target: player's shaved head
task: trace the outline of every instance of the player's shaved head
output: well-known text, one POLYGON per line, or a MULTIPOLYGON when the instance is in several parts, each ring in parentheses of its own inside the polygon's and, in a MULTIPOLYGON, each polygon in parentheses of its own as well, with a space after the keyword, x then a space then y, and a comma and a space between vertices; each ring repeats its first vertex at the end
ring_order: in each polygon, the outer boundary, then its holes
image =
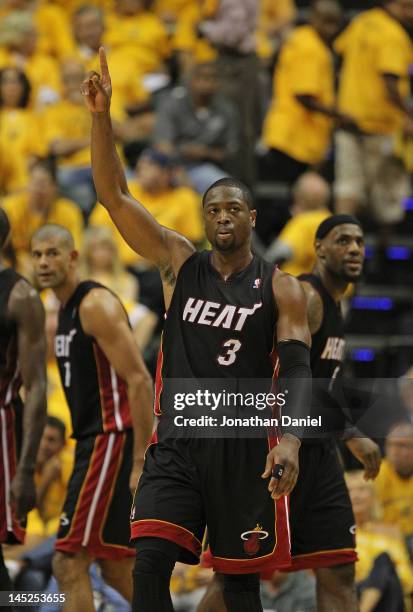
POLYGON ((251 211, 253 208, 253 200, 252 195, 250 191, 246 185, 237 179, 230 177, 226 177, 218 180, 209 187, 205 193, 202 200, 202 204, 204 207, 207 202, 212 191, 221 187, 231 187, 237 189, 241 192, 242 199, 251 211))
POLYGON ((9 235, 10 231, 10 223, 7 215, 5 211, 0 206, 0 250, 4 245, 9 235))
POLYGON ((73 237, 69 230, 63 226, 56 224, 46 224, 37 230, 34 234, 32 238, 32 245, 35 241, 42 242, 52 239, 58 239, 60 246, 68 250, 73 251, 75 248, 73 237))

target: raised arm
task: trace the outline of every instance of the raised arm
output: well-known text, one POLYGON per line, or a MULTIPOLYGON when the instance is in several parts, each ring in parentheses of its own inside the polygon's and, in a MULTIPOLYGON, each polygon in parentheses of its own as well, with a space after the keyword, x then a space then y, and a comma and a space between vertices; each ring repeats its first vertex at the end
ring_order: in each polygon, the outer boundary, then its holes
POLYGON ((194 251, 193 245, 183 236, 160 225, 141 203, 134 199, 129 193, 124 172, 116 150, 110 114, 111 88, 110 76, 104 50, 100 48, 101 77, 94 72, 83 84, 81 89, 87 105, 92 114, 91 152, 93 176, 99 201, 105 206, 117 227, 128 244, 139 254, 159 267, 164 281, 176 276, 181 266, 194 251))
POLYGON ((135 488, 142 470, 145 451, 151 437, 153 421, 153 404, 152 381, 141 356, 131 330, 128 323, 127 316, 119 301, 107 289, 93 289, 81 303, 79 314, 84 331, 95 339, 97 343, 118 375, 125 380, 127 385, 129 402, 134 434, 134 447, 133 470, 131 477, 131 489, 135 488))
POLYGON ((37 454, 45 422, 47 402, 46 397, 47 384, 46 369, 46 345, 44 324, 45 320, 43 305, 36 291, 26 281, 22 280, 16 284, 9 298, 8 311, 11 318, 16 322, 18 338, 18 356, 23 385, 25 392, 25 404, 23 414, 23 438, 21 451, 16 473, 11 486, 12 502, 15 506, 16 515, 19 520, 24 519, 27 513, 35 506, 36 496, 34 481, 34 475, 37 454))
MULTIPOLYGON (((278 271, 274 276, 273 283, 273 292, 278 311, 277 332, 277 351, 279 359, 279 378, 286 394, 286 415, 293 417, 306 416, 310 414, 311 386, 310 351, 311 339, 307 317, 307 300, 299 281, 290 275, 278 271)), ((268 453, 263 479, 272 476, 268 488, 272 497, 277 499, 283 495, 289 495, 297 482, 299 468, 298 453, 301 442, 297 428, 283 428, 283 435, 279 444, 268 453), (278 476, 275 466, 282 466, 282 471, 278 476)))

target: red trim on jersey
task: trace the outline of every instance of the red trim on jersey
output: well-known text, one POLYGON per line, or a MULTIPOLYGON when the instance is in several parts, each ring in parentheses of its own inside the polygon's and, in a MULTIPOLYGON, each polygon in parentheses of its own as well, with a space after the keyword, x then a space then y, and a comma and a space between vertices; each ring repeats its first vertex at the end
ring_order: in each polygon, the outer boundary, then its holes
POLYGON ((163 369, 163 331, 161 335, 160 345, 158 353, 157 362, 155 382, 154 414, 158 417, 162 415, 160 404, 160 400, 163 388, 162 367, 163 369))
POLYGON ((165 539, 173 542, 189 551, 198 558, 201 554, 202 549, 202 545, 195 535, 186 529, 178 525, 165 521, 153 519, 143 519, 131 522, 131 539, 135 539, 141 537, 155 537, 165 539))
POLYGON ((77 553, 85 547, 90 556, 102 559, 116 560, 135 555, 135 551, 129 547, 106 543, 101 538, 110 504, 113 496, 118 474, 123 457, 123 451, 126 438, 113 432, 108 435, 99 435, 96 440, 85 478, 83 482, 68 534, 63 538, 57 540, 55 548, 60 551, 70 553, 77 553), (94 495, 98 486, 111 436, 114 436, 114 441, 103 482, 99 492, 98 502, 93 510, 92 519, 88 526, 88 521, 93 503, 94 495), (86 529, 90 530, 87 543, 83 544, 86 535, 86 529))
POLYGON ((25 530, 20 526, 10 505, 6 506, 7 500, 10 494, 10 486, 16 472, 17 462, 17 452, 15 436, 15 415, 12 407, 2 408, 2 414, 0 418, 0 446, 1 450, 0 475, 0 543, 23 543, 25 538, 25 530), (11 518, 11 531, 8 531, 7 518, 8 513, 11 518), (4 459, 3 452, 7 459, 8 466, 4 459))
POLYGON ((116 374, 107 358, 98 345, 94 341, 93 346, 97 371, 102 415, 102 424, 104 432, 110 432, 123 431, 128 428, 132 428, 132 423, 127 393, 127 387, 125 381, 116 374))
POLYGON ((306 569, 313 569, 333 566, 342 564, 355 563, 358 559, 357 553, 354 549, 348 548, 350 549, 342 549, 327 551, 323 551, 300 555, 294 556, 292 559, 292 564, 290 568, 282 570, 288 572, 306 569))

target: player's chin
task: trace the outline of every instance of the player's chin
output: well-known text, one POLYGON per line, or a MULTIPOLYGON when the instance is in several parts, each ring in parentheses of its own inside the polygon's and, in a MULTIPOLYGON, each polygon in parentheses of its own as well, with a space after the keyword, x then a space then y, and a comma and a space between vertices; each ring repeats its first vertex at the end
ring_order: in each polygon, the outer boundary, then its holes
POLYGON ((217 237, 214 242, 214 247, 219 251, 224 253, 233 251, 235 247, 235 241, 233 237, 230 239, 221 239, 217 237))
POLYGON ((342 276, 345 281, 350 282, 357 282, 362 276, 363 271, 362 268, 354 270, 352 270, 347 268, 343 270, 342 276))
POLYGON ((51 288, 55 285, 53 278, 50 276, 38 276, 37 279, 37 283, 40 289, 44 289, 51 288))

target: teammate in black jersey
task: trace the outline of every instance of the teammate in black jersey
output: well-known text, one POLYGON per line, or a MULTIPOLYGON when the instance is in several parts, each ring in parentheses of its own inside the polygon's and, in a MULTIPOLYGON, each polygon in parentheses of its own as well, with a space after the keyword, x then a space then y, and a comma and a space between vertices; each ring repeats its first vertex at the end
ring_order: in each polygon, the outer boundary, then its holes
MULTIPOLYGON (((44 309, 37 293, 28 282, 10 268, 4 267, 0 258, 0 451, 1 455, 0 466, 0 590, 10 590, 11 587, 3 560, 1 543, 22 543, 24 539, 24 523, 27 513, 35 506, 36 494, 34 480, 37 453, 45 421, 46 411, 46 346, 44 328, 44 309), (22 382, 25 390, 25 406, 20 403, 19 392, 22 382)), ((0 207, 0 254, 10 233, 10 225, 5 212, 0 207)))
MULTIPOLYGON (((358 609, 354 586, 354 563, 356 559, 353 534, 354 518, 341 467, 338 462, 334 439, 321 442, 316 440, 304 441, 300 450, 300 479, 290 498, 293 569, 314 569, 316 574, 318 611, 323 612, 333 610, 351 612, 358 609)), ((317 258, 313 272, 299 277, 307 296, 309 325, 312 336, 311 363, 313 378, 330 379, 339 377, 345 348, 343 317, 341 313, 341 303, 350 283, 358 280, 362 272, 365 251, 363 231, 357 219, 348 215, 333 215, 321 223, 316 233, 315 247, 317 258)), ((350 427, 346 443, 350 450, 365 466, 365 479, 374 479, 379 472, 381 459, 379 447, 355 429, 350 427)))
MULTIPOLYGON (((290 516, 292 551, 292 570, 314 569, 317 580, 317 612, 354 612, 358 609, 354 586, 354 563, 356 559, 353 530, 354 518, 341 467, 338 462, 334 440, 304 439, 300 449, 300 469, 297 484, 290 496, 290 516)), ((348 215, 335 215, 322 222, 317 231, 315 244, 317 259, 315 267, 311 274, 299 276, 306 294, 309 325, 312 337, 311 352, 311 365, 313 378, 326 380, 338 377, 344 355, 345 344, 343 322, 340 303, 350 283, 358 280, 361 274, 364 260, 364 235, 357 219, 348 215)), ((351 451, 365 466, 365 479, 375 479, 380 467, 380 449, 374 442, 351 428, 352 437, 345 442, 351 451)), ((221 581, 216 577, 199 607, 199 611, 225 612, 226 608, 222 600, 221 581)), ((204 561, 209 565, 209 554, 204 561)))
MULTIPOLYGON (((184 237, 163 227, 130 195, 114 144, 109 110, 111 93, 110 77, 104 52, 100 49, 102 80, 95 73, 83 84, 82 91, 93 117, 92 138, 92 161, 94 178, 100 201, 106 206, 118 228, 132 248, 159 267, 162 277, 167 314, 163 345, 159 359, 157 404, 160 413, 173 411, 164 393, 163 380, 167 376, 176 380, 211 377, 243 380, 247 377, 271 377, 278 362, 281 377, 292 379, 290 407, 302 406, 299 380, 310 377, 308 345, 310 338, 307 321, 305 295, 297 280, 271 268, 252 255, 250 241, 256 215, 248 190, 236 180, 225 179, 212 186, 204 196, 203 207, 206 234, 213 246, 212 251, 198 254, 184 237), (271 353, 278 358, 271 362, 271 353)), ((262 609, 259 597, 259 572, 265 568, 289 563, 288 509, 285 496, 291 492, 297 479, 299 438, 292 433, 285 433, 278 445, 269 450, 266 439, 179 440, 166 438, 162 415, 158 429, 159 441, 148 450, 133 509, 132 536, 136 539, 137 555, 135 570, 134 610, 141 612, 165 612, 173 609, 169 592, 170 576, 176 559, 191 563, 198 562, 203 530, 208 525, 213 564, 224 573, 224 597, 229 611, 254 612, 262 609), (282 476, 269 478, 276 464, 284 466, 282 476)))
POLYGON ((32 255, 36 277, 41 288, 51 288, 61 303, 55 342, 55 351, 62 383, 71 414, 74 437, 76 441, 75 463, 62 513, 53 566, 60 590, 68 595, 67 611, 94 611, 93 598, 88 569, 94 558, 100 563, 103 578, 129 601, 132 596, 131 570, 134 551, 129 546, 129 517, 133 491, 142 471, 144 452, 151 436, 152 424, 152 383, 133 337, 126 314, 118 298, 110 291, 98 283, 91 281, 80 282, 76 271, 78 254, 75 250, 72 236, 65 228, 55 225, 45 225, 36 232, 32 240, 32 255))

